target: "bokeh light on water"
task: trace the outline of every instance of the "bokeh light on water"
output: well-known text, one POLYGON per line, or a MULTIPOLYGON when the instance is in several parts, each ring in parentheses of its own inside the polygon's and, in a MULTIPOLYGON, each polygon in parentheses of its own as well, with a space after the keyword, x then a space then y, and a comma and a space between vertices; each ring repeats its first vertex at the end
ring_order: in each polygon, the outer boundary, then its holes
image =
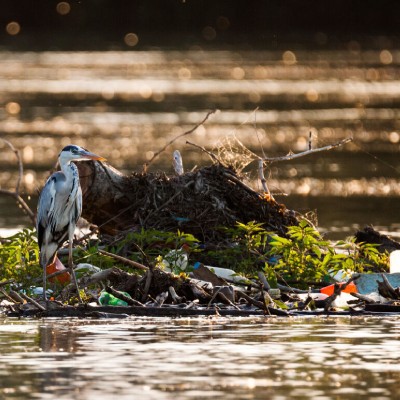
MULTIPOLYGON (((260 157, 264 153, 269 157, 307 150, 311 131, 312 147, 321 147, 351 136, 354 142, 328 153, 321 153, 288 162, 271 164, 266 171, 270 188, 278 200, 301 212, 316 199, 320 222, 327 228, 333 221, 327 199, 341 199, 342 209, 353 208, 353 212, 341 216, 341 228, 370 223, 392 229, 396 221, 390 221, 384 207, 376 207, 372 215, 356 205, 375 202, 378 198, 395 201, 400 195, 398 150, 400 145, 399 109, 400 87, 400 51, 388 47, 387 40, 375 43, 372 50, 363 50, 358 42, 352 41, 347 48, 308 51, 290 46, 283 50, 192 50, 84 51, 0 52, 0 88, 4 106, 0 107, 0 129, 3 138, 12 141, 21 152, 26 172, 23 182, 23 192, 36 195, 55 163, 60 149, 70 143, 76 143, 105 156, 112 165, 124 172, 141 171, 144 163, 170 140, 195 126, 212 109, 220 109, 192 134, 179 140, 158 158, 150 170, 172 173, 172 151, 180 149, 186 170, 209 163, 209 157, 186 144, 187 140, 214 150, 223 143, 239 141, 260 157)), ((1 142, 0 183, 3 188, 14 187, 18 174, 15 155, 1 142)), ((254 163, 245 168, 250 184, 261 191, 254 163)), ((136 47, 137 33, 126 31, 124 40, 127 47, 136 47)), ((211 38, 213 32, 206 29, 205 34, 211 38)), ((221 27, 228 22, 221 19, 221 27)))
POLYGON ((0 326, 0 361, 3 366, 0 393, 3 399, 21 398, 32 399, 45 393, 51 398, 109 399, 113 397, 124 398, 170 399, 175 398, 265 399, 306 399, 369 398, 392 399, 397 397, 400 368, 398 364, 400 318, 359 318, 239 319, 213 317, 196 319, 131 318, 121 321, 80 321, 74 320, 10 321, 0 326))

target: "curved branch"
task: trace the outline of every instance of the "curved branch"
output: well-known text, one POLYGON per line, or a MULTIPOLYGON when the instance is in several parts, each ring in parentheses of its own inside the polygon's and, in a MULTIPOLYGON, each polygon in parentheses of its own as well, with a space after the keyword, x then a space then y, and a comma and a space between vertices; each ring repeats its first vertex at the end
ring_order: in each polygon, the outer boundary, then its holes
POLYGON ((149 161, 144 164, 143 169, 143 173, 146 173, 148 167, 154 160, 157 157, 163 152, 172 144, 177 140, 182 137, 186 136, 194 132, 194 131, 205 123, 209 117, 211 115, 218 111, 219 110, 210 110, 206 115, 201 122, 200 122, 188 131, 184 132, 185 133, 180 134, 171 140, 166 144, 158 151, 157 151, 149 161))
POLYGON ((0 138, 15 154, 17 159, 19 173, 15 189, 14 191, 9 190, 5 189, 0 189, 0 194, 6 195, 14 198, 15 200, 22 208, 27 214, 31 220, 34 226, 36 223, 36 219, 35 214, 24 200, 19 194, 21 182, 23 175, 23 164, 20 155, 19 151, 12 145, 12 143, 2 138, 0 138))

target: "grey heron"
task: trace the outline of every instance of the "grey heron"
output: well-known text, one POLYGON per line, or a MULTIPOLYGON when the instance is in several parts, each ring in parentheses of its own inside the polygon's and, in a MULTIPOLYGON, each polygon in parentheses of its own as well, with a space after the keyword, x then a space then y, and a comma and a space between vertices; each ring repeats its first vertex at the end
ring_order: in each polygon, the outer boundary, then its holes
POLYGON ((41 192, 39 199, 37 213, 37 227, 38 241, 40 252, 40 264, 43 269, 43 298, 46 303, 46 267, 56 260, 58 248, 68 239, 68 263, 78 294, 80 301, 80 295, 73 267, 72 252, 72 244, 75 227, 82 211, 82 193, 79 180, 78 167, 71 161, 86 160, 95 160, 104 161, 105 159, 78 146, 74 145, 68 145, 62 149, 58 158, 61 170, 54 173, 48 178, 41 192))

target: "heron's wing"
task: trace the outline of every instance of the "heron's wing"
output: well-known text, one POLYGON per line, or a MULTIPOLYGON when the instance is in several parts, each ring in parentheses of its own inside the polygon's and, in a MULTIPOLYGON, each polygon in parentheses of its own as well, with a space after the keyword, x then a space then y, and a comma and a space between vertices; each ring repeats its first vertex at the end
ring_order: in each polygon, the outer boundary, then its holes
MULTIPOLYGON (((64 225, 63 220, 63 210, 66 200, 66 196, 60 188, 65 179, 64 174, 57 172, 49 177, 40 195, 38 204, 37 221, 38 242, 40 248, 43 242, 45 230, 49 228, 53 235, 58 236, 63 236, 63 232, 56 232, 56 230, 60 228, 60 226, 64 225)), ((62 237, 53 237, 57 242, 62 237)))
POLYGON ((43 242, 43 238, 45 229, 48 225, 53 213, 54 209, 54 204, 56 196, 56 188, 55 186, 57 178, 56 174, 54 174, 48 178, 48 179, 40 194, 37 211, 37 221, 38 243, 40 248, 43 242))

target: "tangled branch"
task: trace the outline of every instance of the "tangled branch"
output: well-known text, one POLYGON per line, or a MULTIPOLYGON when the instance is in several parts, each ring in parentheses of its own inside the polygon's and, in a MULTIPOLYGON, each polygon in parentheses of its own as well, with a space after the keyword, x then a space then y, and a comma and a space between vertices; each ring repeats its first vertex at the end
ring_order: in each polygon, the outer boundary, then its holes
POLYGON ((20 189, 21 181, 23 177, 23 164, 20 155, 19 151, 8 141, 2 138, 1 139, 15 154, 17 159, 18 165, 19 173, 16 185, 14 191, 9 190, 0 188, 0 194, 4 195, 9 196, 15 199, 18 205, 20 205, 29 217, 34 225, 36 224, 36 219, 34 213, 29 206, 20 195, 20 189))

